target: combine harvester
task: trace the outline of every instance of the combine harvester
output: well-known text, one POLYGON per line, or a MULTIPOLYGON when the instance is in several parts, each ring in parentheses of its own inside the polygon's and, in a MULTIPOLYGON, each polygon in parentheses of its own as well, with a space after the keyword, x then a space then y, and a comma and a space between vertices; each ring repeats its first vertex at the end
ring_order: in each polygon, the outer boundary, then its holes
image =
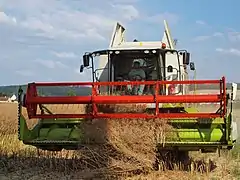
POLYGON ((80 68, 80 73, 89 68, 92 72, 93 82, 76 82, 28 83, 26 94, 19 88, 19 111, 18 115, 19 127, 19 139, 25 144, 48 150, 75 149, 79 147, 82 141, 81 124, 85 119, 102 119, 100 118, 116 119, 127 118, 132 119, 136 118, 141 119, 167 119, 168 122, 174 129, 172 133, 175 137, 167 136, 164 143, 159 141, 157 146, 159 150, 164 151, 180 152, 199 151, 204 153, 209 152, 215 152, 220 149, 232 149, 236 141, 237 135, 237 127, 232 118, 232 104, 236 96, 237 87, 235 83, 232 83, 232 90, 230 94, 227 93, 225 76, 217 80, 189 80, 188 69, 195 70, 194 62, 190 62, 190 54, 185 50, 176 50, 167 25, 165 20, 165 31, 162 41, 150 42, 140 42, 136 40, 132 42, 126 42, 124 36, 125 28, 117 22, 114 30, 109 49, 86 53, 83 57, 83 64, 80 68), (38 88, 45 87, 53 87, 56 86, 76 86, 80 88, 84 86, 89 86, 92 90, 92 94, 88 96, 51 96, 53 97, 42 96, 38 94, 38 88), (99 111, 98 104, 146 104, 146 112, 142 113, 103 113, 99 111), (62 114, 47 111, 43 105, 50 105, 53 104, 90 104, 92 108, 91 112, 80 114, 74 114, 70 113, 62 114), (191 86, 200 85, 205 84, 219 86, 219 90, 214 94, 198 94, 190 92, 191 86), (215 112, 202 112, 196 108, 196 105, 201 103, 218 103, 219 107, 215 112), (39 119, 38 123, 31 131, 26 124, 26 120, 22 114, 23 107, 27 110, 29 119, 39 119), (134 70, 129 74, 133 65, 140 65, 140 70, 134 70), (41 108, 39 113, 37 108, 41 108))

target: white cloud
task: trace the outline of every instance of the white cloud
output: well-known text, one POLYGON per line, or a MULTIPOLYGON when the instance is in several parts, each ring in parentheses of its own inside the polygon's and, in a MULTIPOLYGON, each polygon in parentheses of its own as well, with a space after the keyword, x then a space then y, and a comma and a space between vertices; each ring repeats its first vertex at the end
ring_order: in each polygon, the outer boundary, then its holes
POLYGON ((211 38, 211 36, 198 36, 194 38, 193 41, 203 41, 207 40, 211 38))
POLYGON ((8 16, 5 12, 1 11, 0 12, 0 23, 15 24, 17 23, 17 21, 15 17, 8 16))
POLYGON ((197 41, 196 42, 208 40, 208 39, 216 37, 216 38, 219 37, 217 38, 222 37, 224 37, 223 33, 219 32, 216 32, 211 35, 208 35, 198 36, 194 38, 193 37, 193 41, 197 41))
POLYGON ((124 0, 116 0, 112 1, 108 0, 98 1, 94 0, 90 0, 83 3, 76 1, 67 3, 63 1, 54 0, 50 1, 44 0, 25 0, 19 1, 9 0, 5 2, 0 2, 0 6, 1 6, 15 10, 22 16, 18 20, 19 27, 33 31, 36 37, 46 37, 55 40, 69 40, 77 42, 86 40, 95 41, 105 41, 109 38, 114 25, 118 21, 125 24, 137 19, 142 20, 146 20, 153 23, 162 23, 164 19, 168 20, 172 25, 178 21, 179 17, 175 14, 167 12, 150 16, 146 15, 143 11, 141 15, 135 6, 136 0, 132 0, 128 1, 124 0))
POLYGON ((240 56, 240 50, 234 48, 226 49, 220 48, 216 48, 216 51, 221 53, 233 55, 238 56, 240 56))
POLYGON ((224 49, 220 48, 216 48, 216 51, 219 52, 224 52, 224 49))
POLYGON ((196 20, 195 22, 196 26, 197 24, 199 28, 200 27, 210 29, 214 29, 214 27, 206 22, 207 21, 201 20, 196 20))
POLYGON ((48 60, 36 59, 35 62, 42 65, 43 66, 44 66, 50 69, 66 68, 68 68, 68 66, 59 61, 48 60))
POLYGON ((23 69, 22 70, 18 70, 14 72, 17 74, 23 76, 30 77, 28 76, 33 76, 34 74, 31 70, 23 69))
MULTIPOLYGON (((36 19, 38 18, 29 18, 22 22, 21 24, 23 27, 37 31, 36 34, 38 36, 42 36, 54 39, 61 39, 65 38, 75 40, 86 38, 97 38, 97 40, 103 40, 104 38, 102 35, 98 34, 98 32, 94 29, 91 30, 87 28, 83 28, 84 24, 80 25, 81 24, 75 20, 80 19, 88 19, 88 24, 94 24, 89 21, 93 21, 95 19, 90 19, 82 14, 75 15, 71 14, 73 15, 68 14, 64 15, 64 13, 60 13, 59 16, 59 20, 56 16, 56 19, 48 14, 45 14, 42 18, 36 19)), ((94 27, 94 25, 91 26, 94 27)), ((56 14, 57 16, 57 11, 56 14)))
POLYGON ((240 32, 233 30, 232 30, 228 32, 228 37, 231 42, 235 42, 240 41, 240 32))
POLYGON ((223 37, 224 36, 223 33, 219 32, 216 32, 212 35, 215 37, 223 37))
POLYGON ((206 22, 201 20, 197 20, 196 23, 197 24, 202 25, 206 25, 207 23, 206 22))
POLYGON ((52 55, 53 53, 56 57, 63 58, 77 58, 78 57, 75 53, 71 52, 52 52, 52 55))
POLYGON ((53 26, 50 24, 42 21, 36 18, 33 18, 31 17, 27 19, 26 20, 21 22, 22 27, 27 28, 34 30, 39 30, 45 32, 50 32, 54 30, 53 26))
POLYGON ((157 23, 163 23, 164 20, 166 20, 172 24, 174 24, 178 22, 179 18, 179 16, 173 13, 166 12, 152 16, 149 16, 148 18, 148 16, 144 19, 147 20, 148 22, 157 23))
POLYGON ((19 20, 19 26, 23 28, 29 29, 35 31, 36 36, 42 36, 54 39, 61 39, 65 38, 78 41, 85 39, 101 41, 105 40, 106 35, 108 35, 116 21, 120 21, 127 22, 131 21, 139 17, 139 13, 137 9, 129 2, 128 4, 122 0, 113 2, 106 0, 101 1, 101 3, 93 0, 88 0, 90 1, 84 3, 75 1, 70 3, 55 0, 51 1, 41 0, 34 0, 34 2, 29 0, 25 0, 20 2, 16 2, 12 0, 8 0, 10 1, 2 3, 2 7, 10 7, 17 10, 21 14, 23 18, 19 20), (80 7, 80 10, 76 8, 76 7, 80 7))
POLYGON ((114 7, 118 9, 119 9, 120 12, 118 13, 122 14, 122 17, 127 20, 132 20, 136 19, 140 16, 138 10, 132 5, 113 5, 113 9, 114 7))
POLYGON ((135 3, 141 0, 111 0, 112 2, 117 3, 135 3))

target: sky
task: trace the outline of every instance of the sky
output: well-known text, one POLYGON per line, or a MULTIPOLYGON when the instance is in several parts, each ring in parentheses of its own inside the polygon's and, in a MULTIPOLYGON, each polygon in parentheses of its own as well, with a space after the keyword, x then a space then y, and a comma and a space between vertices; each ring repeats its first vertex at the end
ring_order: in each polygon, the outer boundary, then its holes
POLYGON ((240 82, 240 21, 239 19, 240 13, 239 9, 240 1, 232 0, 230 4, 222 0, 170 0, 166 1, 160 0, 153 0, 149 1, 143 0, 37 0, 0 0, 0 85, 22 84, 23 83, 43 81, 91 81, 91 75, 89 70, 82 73, 79 72, 79 68, 82 62, 82 55, 86 52, 102 49, 106 49, 109 45, 114 26, 117 21, 123 24, 126 29, 127 36, 127 40, 131 41, 135 39, 142 41, 158 41, 162 39, 163 31, 163 20, 166 19, 170 27, 172 36, 178 39, 177 48, 188 50, 191 54, 191 60, 194 61, 197 69, 197 79, 219 79, 224 75, 229 82, 240 82))

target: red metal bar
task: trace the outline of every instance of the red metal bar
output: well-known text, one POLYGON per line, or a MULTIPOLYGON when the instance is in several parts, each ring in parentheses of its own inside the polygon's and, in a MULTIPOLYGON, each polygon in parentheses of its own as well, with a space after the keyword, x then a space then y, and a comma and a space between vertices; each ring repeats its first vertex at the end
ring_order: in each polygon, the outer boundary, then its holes
POLYGON ((155 105, 156 109, 155 107, 155 115, 158 116, 159 114, 159 102, 157 96, 158 98, 159 90, 159 85, 157 84, 155 88, 155 103, 156 101, 155 105))
POLYGON ((61 97, 56 96, 58 97, 27 97, 26 100, 26 104, 88 104, 92 102, 92 96, 71 96, 61 97))
POLYGON ((36 83, 29 83, 29 85, 36 86, 44 86, 48 87, 57 86, 88 86, 93 87, 91 86, 95 83, 91 82, 40 82, 36 83))
MULTIPOLYGON (((92 92, 92 99, 96 97, 97 95, 98 86, 96 84, 94 87, 93 85, 92 92)), ((93 111, 93 115, 97 114, 98 110, 96 103, 95 104, 93 100, 92 102, 93 111)))
MULTIPOLYGON (((222 99, 223 94, 223 82, 221 82, 220 85, 220 93, 222 100, 223 98, 222 99)), ((225 102, 221 101, 220 104, 220 108, 224 107, 223 106, 223 103, 225 102)), ((224 114, 221 110, 221 114, 223 115, 224 114)))
POLYGON ((88 82, 61 82, 37 83, 32 83, 28 85, 37 86, 91 86, 98 85, 102 86, 117 85, 139 85, 143 84, 145 85, 166 84, 219 84, 221 80, 187 80, 183 81, 141 81, 121 82, 88 82))
POLYGON ((197 103, 216 102, 220 102, 221 100, 219 95, 217 94, 214 94, 210 95, 171 95, 163 96, 165 95, 158 96, 156 97, 158 102, 163 103, 197 103))
MULTIPOLYGON (((38 104, 31 103, 27 103, 27 112, 29 117, 36 114, 37 112, 37 106, 38 104)), ((37 96, 37 90, 36 86, 30 86, 29 85, 28 90, 26 94, 27 97, 33 97, 37 96)))
POLYGON ((157 115, 143 114, 145 113, 139 114, 135 113, 137 114, 131 113, 133 114, 128 113, 116 114, 118 113, 111 114, 106 113, 102 114, 98 114, 96 118, 161 118, 165 119, 172 118, 176 119, 181 118, 214 118, 221 117, 221 115, 216 113, 181 113, 160 113, 156 116, 157 115))
POLYGON ((222 94, 223 98, 223 114, 226 114, 227 110, 227 108, 226 105, 227 107, 226 100, 227 102, 226 91, 226 82, 225 77, 222 77, 223 92, 223 96, 222 94))
POLYGON ((214 118, 221 117, 221 115, 216 113, 159 113, 157 116, 155 115, 140 113, 131 113, 133 114, 127 113, 105 113, 101 114, 97 114, 95 115, 87 114, 46 114, 42 115, 38 114, 31 117, 32 118, 44 118, 42 119, 53 118, 120 118, 118 119, 125 118, 148 118, 146 119, 155 118, 160 118, 165 119, 172 118, 176 119, 181 118, 181 119, 186 118, 214 118))
POLYGON ((211 95, 161 95, 155 96, 151 95, 141 96, 112 96, 114 95, 106 96, 68 96, 60 97, 62 96, 56 97, 28 97, 28 99, 26 99, 26 103, 29 104, 87 104, 91 103, 102 104, 115 104, 136 103, 155 103, 156 101, 160 103, 194 103, 215 102, 219 102, 222 100, 218 94, 215 94, 211 95))

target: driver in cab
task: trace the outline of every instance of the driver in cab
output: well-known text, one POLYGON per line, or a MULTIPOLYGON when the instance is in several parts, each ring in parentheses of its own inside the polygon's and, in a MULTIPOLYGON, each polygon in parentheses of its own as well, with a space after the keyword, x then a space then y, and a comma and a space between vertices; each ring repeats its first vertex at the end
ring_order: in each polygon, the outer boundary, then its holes
MULTIPOLYGON (((141 60, 139 59, 137 59, 133 61, 133 67, 129 73, 128 76, 130 81, 144 81, 146 79, 146 75, 144 70, 140 67, 141 65, 141 60)), ((144 93, 143 92, 145 85, 136 85, 136 86, 132 88, 131 85, 128 85, 128 90, 133 91, 133 95, 134 94, 140 95, 144 93)))

